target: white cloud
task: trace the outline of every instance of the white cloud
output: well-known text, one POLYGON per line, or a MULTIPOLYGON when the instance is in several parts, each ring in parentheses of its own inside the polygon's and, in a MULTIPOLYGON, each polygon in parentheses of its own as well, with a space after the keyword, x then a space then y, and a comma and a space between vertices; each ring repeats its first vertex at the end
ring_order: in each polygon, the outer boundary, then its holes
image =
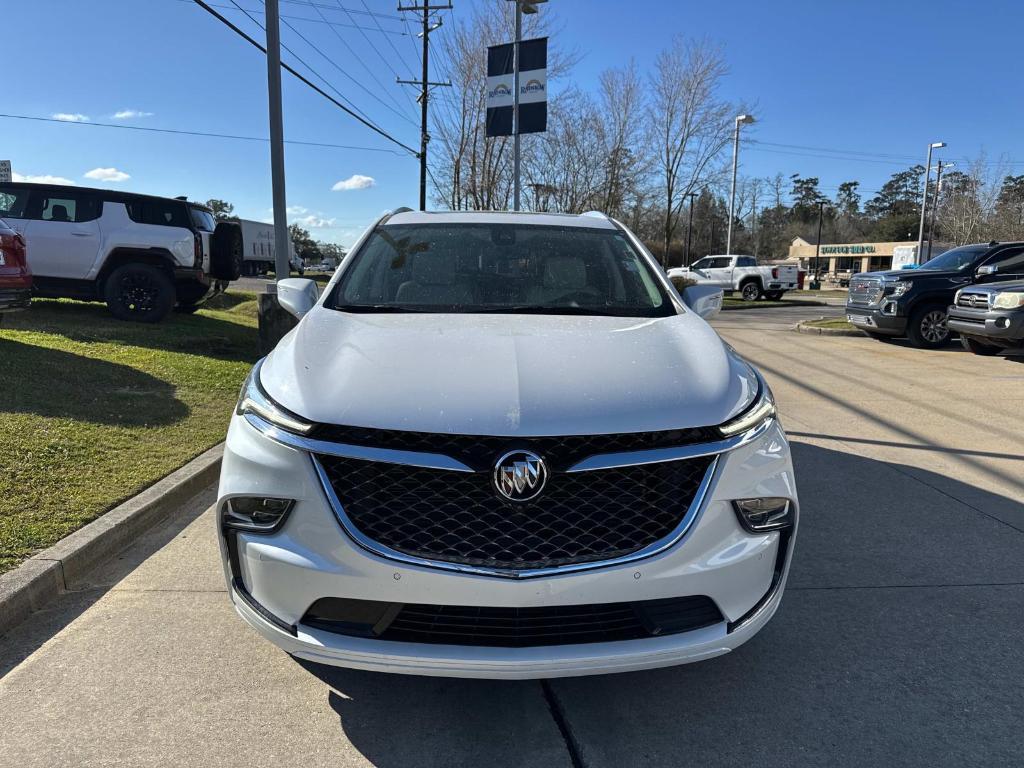
POLYGON ((24 175, 17 172, 12 172, 12 180, 16 182, 23 182, 47 184, 75 185, 74 181, 63 177, 46 174, 40 175, 24 175))
POLYGON ((123 120, 150 117, 155 113, 132 109, 122 109, 112 115, 112 119, 123 120))
POLYGON ((89 179, 110 182, 120 182, 131 178, 129 174, 112 167, 107 168, 99 167, 86 172, 84 177, 89 179))
POLYGON ((308 213, 310 211, 305 207, 297 205, 292 206, 287 206, 286 211, 289 216, 300 216, 308 213))
POLYGON ((296 223, 307 229, 313 229, 332 228, 336 226, 336 219, 332 218, 327 218, 313 214, 311 214, 303 217, 292 219, 292 223, 296 223))
POLYGON ((375 186, 376 182, 374 178, 365 175, 355 174, 347 179, 339 181, 332 186, 332 191, 346 191, 366 189, 375 186))
POLYGON ((52 114, 52 118, 57 120, 71 122, 89 122, 89 117, 80 113, 64 113, 60 112, 52 114))

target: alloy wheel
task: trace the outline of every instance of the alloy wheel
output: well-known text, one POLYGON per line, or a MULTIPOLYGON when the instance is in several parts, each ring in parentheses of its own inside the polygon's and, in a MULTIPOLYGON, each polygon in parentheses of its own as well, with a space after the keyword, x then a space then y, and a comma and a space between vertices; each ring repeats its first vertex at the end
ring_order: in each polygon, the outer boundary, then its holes
POLYGON ((920 324, 920 328, 921 336, 927 341, 934 344, 943 342, 949 335, 949 331, 946 323, 947 319, 946 312, 939 310, 932 310, 923 315, 920 324))

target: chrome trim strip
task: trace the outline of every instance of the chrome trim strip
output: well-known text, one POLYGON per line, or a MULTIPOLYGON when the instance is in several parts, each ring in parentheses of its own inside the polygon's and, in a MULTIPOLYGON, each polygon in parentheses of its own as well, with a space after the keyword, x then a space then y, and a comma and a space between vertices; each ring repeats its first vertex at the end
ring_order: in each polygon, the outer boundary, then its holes
POLYGON ((250 425, 274 441, 293 449, 355 459, 413 466, 424 468, 463 472, 473 472, 471 468, 456 459, 440 454, 414 452, 337 443, 310 438, 291 433, 276 426, 254 413, 246 413, 243 417, 250 425))
POLYGON ((617 558, 538 569, 519 571, 489 568, 429 559, 405 554, 385 546, 361 533, 348 517, 331 484, 329 477, 315 455, 310 455, 311 460, 330 505, 344 531, 356 544, 373 554, 409 565, 452 571, 464 574, 520 579, 547 577, 626 564, 654 556, 674 546, 682 540, 704 508, 704 503, 717 471, 719 460, 717 455, 711 462, 686 513, 678 525, 670 534, 634 553, 617 558))
POLYGON ((719 441, 663 448, 596 455, 583 460, 569 468, 566 472, 577 472, 610 469, 624 467, 681 460, 719 454, 730 451, 753 441, 762 436, 776 420, 772 417, 745 433, 719 441))
MULTIPOLYGON (((448 455, 362 446, 318 440, 291 433, 276 426, 254 413, 246 413, 243 417, 252 427, 279 443, 297 450, 363 460, 461 472, 474 472, 472 468, 448 455)), ((746 433, 718 441, 664 448, 595 455, 587 458, 570 467, 566 472, 580 472, 659 463, 719 454, 733 450, 761 437, 777 419, 771 417, 746 433)))

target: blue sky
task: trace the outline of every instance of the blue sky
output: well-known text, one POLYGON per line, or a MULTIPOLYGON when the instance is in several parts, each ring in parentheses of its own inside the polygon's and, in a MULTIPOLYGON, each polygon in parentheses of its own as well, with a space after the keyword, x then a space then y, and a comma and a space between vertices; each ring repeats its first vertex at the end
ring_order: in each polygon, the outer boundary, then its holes
MULTIPOLYGON (((643 73, 674 34, 708 38, 722 45, 730 68, 724 96, 756 104, 757 123, 743 134, 766 144, 745 146, 741 158, 742 174, 762 176, 797 173, 820 177, 826 194, 848 179, 860 179, 866 198, 893 172, 923 159, 928 141, 946 140, 945 159, 962 161, 985 150, 993 162, 1002 154, 1023 162, 1019 35, 1024 10, 1013 0, 970 2, 904 0, 845 2, 692 2, 688 0, 549 0, 561 19, 559 41, 583 54, 572 78, 583 88, 593 88, 601 69, 635 60, 643 73), (840 155, 804 147, 856 152, 840 155)), ((32 116, 83 115, 88 121, 266 137, 265 66, 262 55, 192 3, 177 0, 34 0, 4 3, 4 60, 9 64, 0 113, 32 116)), ((79 183, 201 199, 219 197, 232 201, 241 217, 264 219, 270 214, 269 151, 267 143, 35 122, 0 117, 0 153, 22 176, 57 176, 79 183)), ((389 145, 285 73, 284 82, 285 134, 289 139, 357 146, 350 149, 289 145, 286 150, 288 197, 293 219, 308 225, 314 237, 349 244, 376 213, 417 200, 418 167, 415 159, 386 151, 389 145), (351 189, 331 190, 346 179, 351 189)), ((281 2, 290 23, 368 89, 361 90, 285 26, 283 41, 379 124, 409 145, 419 143, 411 89, 394 85, 395 73, 412 78, 414 43, 389 0, 315 0, 325 18, 347 27, 335 27, 342 43, 309 2, 281 2)), ((455 0, 455 18, 477 5, 492 5, 504 0, 455 0)), ((221 11, 250 32, 259 32, 239 11, 221 11)), ((246 9, 260 9, 260 0, 238 0, 246 9)))

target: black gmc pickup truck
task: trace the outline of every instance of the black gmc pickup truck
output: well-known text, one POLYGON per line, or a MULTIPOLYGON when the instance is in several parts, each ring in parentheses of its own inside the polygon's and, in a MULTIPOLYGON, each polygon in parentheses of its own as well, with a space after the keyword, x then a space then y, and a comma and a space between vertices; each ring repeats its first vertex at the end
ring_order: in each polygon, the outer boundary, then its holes
POLYGON ((917 268, 858 274, 851 279, 846 309, 848 321, 878 340, 905 335, 913 345, 920 348, 937 348, 948 342, 951 333, 947 325, 947 313, 957 291, 967 285, 1024 279, 1024 242, 966 245, 947 251, 917 268))

